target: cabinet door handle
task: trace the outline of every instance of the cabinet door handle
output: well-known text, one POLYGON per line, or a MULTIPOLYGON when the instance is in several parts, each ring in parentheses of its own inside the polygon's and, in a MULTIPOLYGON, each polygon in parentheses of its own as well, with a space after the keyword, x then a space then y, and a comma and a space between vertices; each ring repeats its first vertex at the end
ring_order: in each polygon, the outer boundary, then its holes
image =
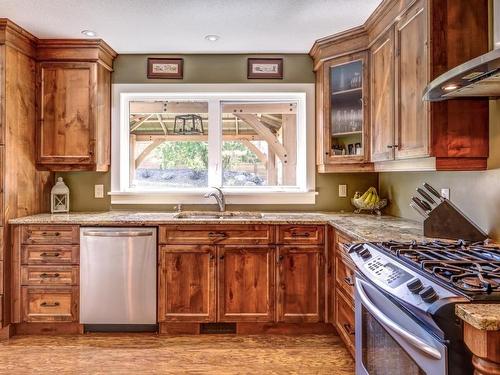
POLYGON ((226 257, 224 255, 220 255, 219 259, 222 260, 226 257))
POLYGON ((396 144, 394 145, 389 145, 386 147, 390 149, 394 148, 398 148, 400 146, 396 144))
POLYGON ((352 287, 353 285, 354 287, 354 283, 351 278, 352 277, 345 277, 344 280, 344 282, 348 285, 352 287))
POLYGON ((346 332, 350 335, 355 335, 355 329, 354 331, 349 323, 344 323, 343 326, 346 332))
POLYGON ((214 260, 216 257, 214 254, 210 254, 209 258, 210 260, 214 260))
POLYGON ((39 255, 42 257, 59 257, 60 255, 61 254, 57 252, 55 253, 50 253, 44 252, 39 255))
POLYGON ((43 273, 39 275, 41 276, 39 277, 44 278, 59 278, 60 276, 60 274, 58 273, 52 273, 54 274, 47 273, 43 273))
POLYGON ((50 303, 46 302, 42 302, 40 305, 40 306, 45 307, 56 307, 60 306, 60 303, 58 302, 50 303))
POLYGON ((277 260, 277 264, 279 264, 283 261, 284 257, 283 255, 279 255, 277 260))

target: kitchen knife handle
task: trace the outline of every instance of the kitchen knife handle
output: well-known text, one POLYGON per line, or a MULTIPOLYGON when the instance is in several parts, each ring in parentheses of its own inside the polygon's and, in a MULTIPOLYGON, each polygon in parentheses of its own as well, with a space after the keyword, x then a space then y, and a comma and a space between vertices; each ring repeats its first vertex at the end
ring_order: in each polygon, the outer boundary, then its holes
POLYGON ((420 208, 425 212, 429 211, 428 210, 424 203, 418 198, 416 197, 412 197, 411 200, 420 208))
POLYGON ((427 183, 424 183, 423 186, 433 195, 440 200, 443 201, 444 199, 438 192, 437 190, 427 183))
POLYGON ((435 204, 437 204, 433 198, 426 192, 422 189, 421 188, 417 188, 416 191, 426 200, 430 203, 435 204))

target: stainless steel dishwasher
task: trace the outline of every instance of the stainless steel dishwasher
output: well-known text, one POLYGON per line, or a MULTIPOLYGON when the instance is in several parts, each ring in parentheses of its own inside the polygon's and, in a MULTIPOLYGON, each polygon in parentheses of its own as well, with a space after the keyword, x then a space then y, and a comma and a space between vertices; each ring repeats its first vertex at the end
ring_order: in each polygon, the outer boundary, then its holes
POLYGON ((86 330, 109 330, 113 331, 148 330, 148 326, 156 325, 156 270, 157 266, 156 255, 156 228, 120 228, 88 227, 81 230, 80 249, 80 322, 85 325, 86 330))

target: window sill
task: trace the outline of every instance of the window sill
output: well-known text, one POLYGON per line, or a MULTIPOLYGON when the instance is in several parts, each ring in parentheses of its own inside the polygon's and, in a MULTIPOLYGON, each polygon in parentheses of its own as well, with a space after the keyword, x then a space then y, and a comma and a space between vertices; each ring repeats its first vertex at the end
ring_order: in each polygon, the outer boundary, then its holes
MULTIPOLYGON (((111 204, 209 204, 214 202, 204 197, 204 194, 210 189, 194 189, 190 191, 181 191, 175 190, 171 192, 159 191, 138 191, 110 192, 111 200, 111 204)), ((317 192, 310 192, 287 190, 267 190, 259 191, 255 190, 241 191, 243 190, 234 191, 223 189, 227 204, 242 204, 251 205, 274 204, 315 204, 317 192)))

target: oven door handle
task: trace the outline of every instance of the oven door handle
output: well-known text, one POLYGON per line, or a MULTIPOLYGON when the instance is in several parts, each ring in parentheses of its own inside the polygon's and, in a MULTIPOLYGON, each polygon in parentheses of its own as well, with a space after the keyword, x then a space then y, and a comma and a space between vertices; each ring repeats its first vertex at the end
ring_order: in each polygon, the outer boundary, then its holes
POLYGON ((355 281, 356 285, 356 289, 363 305, 376 319, 381 321, 385 326, 404 338, 409 343, 415 348, 432 357, 438 360, 442 358, 441 353, 435 348, 429 345, 413 334, 405 330, 400 326, 394 322, 375 306, 371 301, 364 290, 363 286, 364 282, 357 277, 355 281))

